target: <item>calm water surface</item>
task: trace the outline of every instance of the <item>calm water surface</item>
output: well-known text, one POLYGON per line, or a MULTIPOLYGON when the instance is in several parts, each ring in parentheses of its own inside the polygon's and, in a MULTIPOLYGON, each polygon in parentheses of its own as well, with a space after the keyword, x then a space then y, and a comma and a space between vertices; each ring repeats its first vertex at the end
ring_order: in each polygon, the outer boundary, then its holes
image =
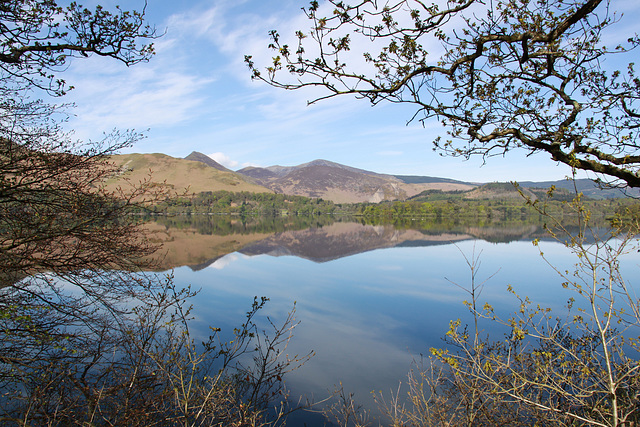
MULTIPOLYGON (((479 301, 492 303, 498 313, 511 313, 518 301, 505 290, 511 284, 519 294, 528 296, 534 301, 562 312, 570 293, 562 288, 560 278, 547 264, 531 241, 544 235, 540 226, 522 225, 507 227, 458 227, 454 230, 396 227, 392 225, 364 225, 360 223, 338 222, 304 229, 254 232, 225 231, 221 234, 189 228, 165 230, 173 236, 166 246, 168 263, 174 268, 176 282, 202 289, 194 301, 195 330, 206 334, 209 325, 230 329, 239 324, 255 296, 266 296, 271 300, 263 311, 278 325, 295 305, 298 324, 288 354, 305 354, 312 350, 317 354, 300 369, 287 376, 287 385, 293 397, 304 395, 317 401, 327 397, 340 383, 366 408, 373 408, 371 391, 395 392, 404 381, 412 363, 432 347, 444 347, 442 339, 451 319, 471 320, 462 302, 470 296, 453 283, 469 287, 470 272, 464 257, 479 256, 480 264, 476 280, 485 283, 479 301)), ((563 245, 543 240, 541 247, 546 257, 559 267, 570 267, 576 260, 563 245)), ((636 278, 640 256, 635 253, 625 259, 631 285, 638 289, 636 278)))

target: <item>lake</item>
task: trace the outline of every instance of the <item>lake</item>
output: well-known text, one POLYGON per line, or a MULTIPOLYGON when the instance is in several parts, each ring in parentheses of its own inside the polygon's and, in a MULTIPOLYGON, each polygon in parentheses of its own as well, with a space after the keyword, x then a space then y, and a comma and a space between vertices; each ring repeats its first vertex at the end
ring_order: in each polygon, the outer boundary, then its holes
MULTIPOLYGON (((518 222, 486 226, 413 221, 391 224, 321 218, 300 220, 274 219, 270 223, 246 222, 211 216, 197 216, 190 220, 165 218, 152 225, 158 239, 164 242, 162 269, 174 269, 177 283, 202 289, 194 301, 194 331, 206 334, 209 325, 229 330, 240 324, 255 295, 271 299, 263 311, 278 325, 295 305, 298 324, 287 352, 291 354, 305 354, 312 350, 316 355, 300 369, 285 378, 293 399, 302 395, 316 401, 326 398, 340 385, 368 410, 376 411, 370 392, 381 391, 389 396, 404 382, 413 362, 432 347, 444 347, 442 339, 451 320, 459 318, 468 322, 472 319, 462 302, 470 296, 462 289, 470 285, 470 270, 465 260, 476 257, 481 261, 475 283, 485 282, 478 302, 490 302, 498 313, 508 314, 517 308, 517 300, 505 291, 510 284, 519 293, 562 314, 571 292, 562 288, 559 276, 540 255, 540 250, 559 268, 570 268, 577 259, 564 246, 547 237, 541 224, 518 222), (540 249, 532 244, 533 239, 541 239, 540 249)), ((624 259, 631 285, 638 289, 637 268, 640 257, 635 251, 624 259)))

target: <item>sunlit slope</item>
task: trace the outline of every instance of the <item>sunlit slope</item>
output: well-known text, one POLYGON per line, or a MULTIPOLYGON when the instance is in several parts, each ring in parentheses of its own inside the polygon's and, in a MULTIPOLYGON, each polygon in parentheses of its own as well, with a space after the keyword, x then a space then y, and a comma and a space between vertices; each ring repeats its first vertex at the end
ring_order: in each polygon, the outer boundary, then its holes
POLYGON ((188 189, 191 194, 205 191, 216 191, 223 190, 237 192, 245 191, 258 193, 263 192, 271 193, 274 191, 253 183, 246 177, 230 171, 222 171, 207 165, 201 162, 171 157, 163 154, 136 154, 115 155, 110 157, 110 161, 116 164, 120 169, 120 173, 109 180, 108 185, 117 185, 126 179, 134 183, 148 179, 151 173, 151 181, 160 183, 165 182, 177 192, 183 192, 188 189))

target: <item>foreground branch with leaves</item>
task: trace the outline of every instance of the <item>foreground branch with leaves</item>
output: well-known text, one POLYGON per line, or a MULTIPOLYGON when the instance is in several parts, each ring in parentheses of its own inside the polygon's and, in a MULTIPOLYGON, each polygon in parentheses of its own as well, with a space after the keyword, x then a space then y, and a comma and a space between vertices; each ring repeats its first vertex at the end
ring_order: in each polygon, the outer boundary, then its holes
POLYGON ((283 89, 319 88, 322 92, 312 102, 343 95, 351 95, 374 103, 387 102, 412 104, 416 110, 410 120, 428 121, 435 118, 445 125, 448 138, 435 138, 434 148, 444 154, 467 157, 477 154, 486 158, 522 148, 526 153, 547 152, 553 160, 578 169, 594 172, 609 184, 633 187, 640 187, 638 133, 640 129, 640 84, 631 55, 640 42, 637 34, 620 34, 617 25, 621 17, 615 13, 616 0, 451 0, 434 3, 412 0, 389 1, 359 0, 351 3, 340 0, 312 1, 305 11, 312 28, 297 31, 294 36, 271 31, 273 59, 270 64, 256 64, 251 56, 244 57, 254 78, 283 89))

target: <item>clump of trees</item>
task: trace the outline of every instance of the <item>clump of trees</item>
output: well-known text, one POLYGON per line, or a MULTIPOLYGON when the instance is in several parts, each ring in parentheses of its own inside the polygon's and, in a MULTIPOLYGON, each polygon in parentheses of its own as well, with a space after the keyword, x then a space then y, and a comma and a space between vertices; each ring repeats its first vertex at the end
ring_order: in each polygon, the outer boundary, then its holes
POLYGON ((116 171, 106 157, 136 142, 140 136, 134 132, 113 132, 97 142, 76 142, 62 127, 68 108, 44 103, 37 94, 62 97, 71 87, 60 76, 71 59, 100 55, 131 65, 151 59, 156 30, 145 22, 144 11, 108 10, 100 6, 91 11, 74 2, 62 5, 54 0, 10 0, 0 4, 0 421, 4 425, 260 425, 267 422, 266 407, 272 399, 285 398, 282 375, 305 361, 306 357, 288 357, 282 352, 296 323, 292 313, 283 325, 259 329, 255 318, 267 299, 256 300, 230 342, 221 341, 218 328, 211 329, 210 337, 197 337, 190 332, 188 302, 195 292, 175 287, 171 276, 159 277, 142 273, 153 250, 133 212, 169 196, 169 189, 143 181, 108 190, 103 183, 116 171))
POLYGON ((243 216, 248 215, 274 216, 285 215, 311 215, 332 214, 341 208, 334 203, 318 198, 310 198, 301 196, 267 193, 233 192, 221 190, 212 192, 208 191, 202 192, 188 196, 168 199, 151 207, 151 212, 169 214, 214 213, 235 214, 243 216))
MULTIPOLYGON (((242 217, 244 222, 250 217, 272 218, 286 216, 308 216, 331 215, 354 216, 370 218, 433 218, 440 221, 445 218, 468 219, 476 219, 482 221, 500 221, 518 219, 532 219, 540 217, 535 209, 522 205, 520 197, 512 183, 495 183, 485 185, 480 188, 489 190, 489 196, 483 199, 481 195, 467 198, 471 191, 444 192, 440 190, 428 190, 405 201, 388 201, 377 203, 358 203, 338 204, 318 198, 280 194, 219 191, 198 193, 187 196, 171 197, 144 207, 140 212, 150 214, 172 215, 189 214, 229 214, 242 217), (518 199, 509 198, 513 193, 518 199), (500 197, 503 192, 507 197, 500 197)), ((626 199, 594 200, 585 200, 594 214, 600 217, 610 216, 614 211, 628 208, 632 203, 626 199)), ((554 192, 553 200, 547 200, 547 210, 555 209, 557 213, 561 213, 561 201, 570 201, 573 197, 565 189, 554 192)), ((529 189, 529 194, 543 198, 547 190, 537 189, 529 189)))
MULTIPOLYGON (((442 200, 438 197, 433 200, 426 201, 384 202, 377 204, 357 204, 353 206, 354 214, 366 217, 399 218, 433 218, 438 220, 455 218, 456 219, 475 219, 479 221, 496 221, 519 220, 544 221, 545 216, 540 214, 533 206, 523 205, 522 201, 514 200, 495 199, 489 200, 464 199, 442 200)), ((623 199, 605 201, 583 200, 584 205, 590 209, 593 221, 609 219, 617 213, 624 214, 638 205, 633 201, 623 199)), ((563 202, 555 200, 546 201, 546 213, 569 220, 577 216, 563 209, 563 202)))

